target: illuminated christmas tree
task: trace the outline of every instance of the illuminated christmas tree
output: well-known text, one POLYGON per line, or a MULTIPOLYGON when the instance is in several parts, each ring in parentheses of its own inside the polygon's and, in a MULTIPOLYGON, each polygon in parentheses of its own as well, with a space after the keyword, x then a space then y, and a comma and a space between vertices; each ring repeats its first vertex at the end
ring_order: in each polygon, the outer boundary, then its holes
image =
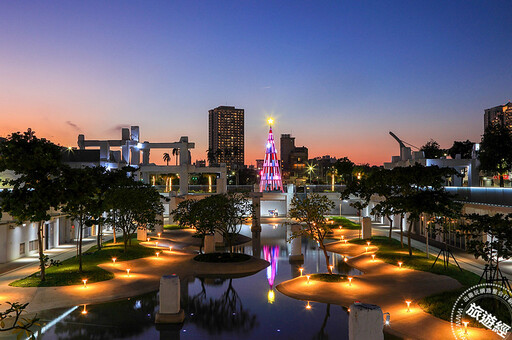
POLYGON ((272 117, 268 121, 270 128, 266 148, 265 156, 262 170, 260 176, 260 192, 278 191, 282 192, 283 188, 280 167, 275 146, 275 144, 271 126, 273 122, 272 117))

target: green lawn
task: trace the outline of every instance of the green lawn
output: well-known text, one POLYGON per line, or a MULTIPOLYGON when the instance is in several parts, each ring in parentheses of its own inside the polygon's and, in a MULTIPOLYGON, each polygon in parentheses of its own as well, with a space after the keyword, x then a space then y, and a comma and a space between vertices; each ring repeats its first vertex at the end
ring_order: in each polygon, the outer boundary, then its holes
POLYGON ((171 230, 184 229, 188 229, 190 228, 186 226, 182 226, 175 224, 168 224, 164 225, 164 227, 165 230, 171 230))
POLYGON ((310 279, 310 280, 314 281, 331 282, 336 282, 347 281, 346 277, 348 276, 337 274, 335 274, 319 273, 315 273, 317 274, 311 274, 310 279))
POLYGON ((74 257, 67 260, 63 261, 61 266, 47 268, 46 273, 46 281, 42 283, 37 273, 27 277, 10 283, 10 286, 19 287, 38 287, 77 285, 82 284, 82 279, 87 279, 89 284, 90 283, 108 280, 113 278, 114 274, 97 266, 98 264, 107 263, 111 263, 113 257, 117 257, 117 262, 151 256, 155 255, 155 250, 140 245, 136 239, 132 239, 132 245, 128 247, 126 254, 122 243, 113 244, 109 242, 105 244, 102 250, 98 251, 96 246, 90 249, 83 255, 83 274, 78 274, 78 259, 74 257))
POLYGON ((331 216, 327 219, 334 221, 333 225, 331 226, 336 227, 342 226, 345 229, 356 230, 360 229, 360 224, 352 221, 345 217, 341 216, 331 216))
MULTIPOLYGON (((385 262, 395 265, 399 262, 403 262, 403 267, 449 276, 459 281, 465 287, 457 290, 445 292, 427 297, 419 301, 419 304, 423 310, 439 318, 449 321, 451 310, 456 299, 467 287, 477 284, 479 280, 479 276, 466 270, 460 271, 453 261, 449 265, 448 269, 445 270, 442 263, 438 260, 435 267, 430 269, 436 257, 432 255, 427 259, 425 253, 413 248, 413 256, 409 257, 407 246, 404 241, 404 248, 401 248, 400 241, 384 237, 373 237, 371 240, 372 244, 380 248, 376 253, 377 257, 385 262)), ((366 240, 358 240, 349 241, 352 243, 361 244, 365 244, 366 240)))

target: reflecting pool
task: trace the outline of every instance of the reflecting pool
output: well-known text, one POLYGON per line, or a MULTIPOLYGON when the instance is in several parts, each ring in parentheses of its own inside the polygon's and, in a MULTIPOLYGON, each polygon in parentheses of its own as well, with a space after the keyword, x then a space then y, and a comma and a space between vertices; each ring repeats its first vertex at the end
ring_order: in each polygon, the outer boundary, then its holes
MULTIPOLYGON (((289 264, 290 243, 286 242, 287 226, 262 224, 260 253, 255 255, 267 260, 272 264, 258 273, 243 278, 215 277, 200 278, 196 277, 181 278, 182 307, 186 313, 185 323, 180 326, 155 326, 154 318, 158 308, 158 296, 156 292, 119 301, 47 311, 39 314, 43 328, 39 335, 41 339, 241 339, 348 339, 348 317, 342 306, 310 302, 308 307, 308 302, 292 299, 278 292, 274 287, 281 282, 300 275, 299 267, 304 267, 304 273, 326 272, 327 268, 323 254, 314 241, 302 239, 302 252, 305 257, 304 263, 289 264)), ((337 272, 358 276, 360 272, 346 265, 340 255, 334 254, 331 260, 337 272)), ((253 246, 251 242, 238 247, 237 251, 253 255, 253 246)), ((250 227, 245 225, 242 231, 244 235, 251 236, 250 227)))

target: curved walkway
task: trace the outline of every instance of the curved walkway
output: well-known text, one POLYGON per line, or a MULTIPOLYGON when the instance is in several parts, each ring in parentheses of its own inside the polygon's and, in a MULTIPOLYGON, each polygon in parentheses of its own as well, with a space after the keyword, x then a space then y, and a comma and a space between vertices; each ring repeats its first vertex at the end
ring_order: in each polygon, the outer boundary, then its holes
MULTIPOLYGON (((238 263, 202 263, 192 260, 196 255, 180 251, 172 251, 161 249, 160 257, 154 256, 133 260, 101 264, 100 267, 114 273, 115 277, 110 280, 89 284, 86 289, 81 285, 54 287, 31 287, 23 288, 7 286, 12 280, 1 280, 0 285, 0 310, 4 310, 7 306, 3 301, 17 301, 21 303, 29 302, 26 312, 33 313, 48 309, 104 302, 143 294, 158 290, 160 279, 162 275, 174 273, 182 278, 195 276, 224 274, 245 276, 257 272, 267 267, 269 263, 263 260, 254 258, 246 262, 238 263), (128 276, 126 269, 131 269, 128 276)), ((32 274, 33 270, 29 272, 22 271, 16 273, 17 278, 24 277, 32 274)))
MULTIPOLYGON (((354 256, 348 260, 348 264, 364 272, 364 275, 354 277, 350 286, 347 282, 339 283, 332 283, 316 281, 311 281, 307 284, 305 277, 299 277, 282 283, 277 286, 277 290, 286 295, 301 300, 337 304, 348 307, 356 301, 379 305, 384 313, 389 312, 391 316, 390 331, 406 339, 453 339, 451 324, 426 313, 418 306, 417 301, 427 296, 462 287, 455 279, 446 276, 403 268, 385 263, 377 258, 372 262, 371 255, 372 248, 366 254, 365 245, 357 245, 338 241, 328 245, 328 251, 354 256), (405 300, 412 300, 410 312, 407 312, 405 300)), ((471 339, 490 339, 493 332, 470 327, 469 331, 471 339)))

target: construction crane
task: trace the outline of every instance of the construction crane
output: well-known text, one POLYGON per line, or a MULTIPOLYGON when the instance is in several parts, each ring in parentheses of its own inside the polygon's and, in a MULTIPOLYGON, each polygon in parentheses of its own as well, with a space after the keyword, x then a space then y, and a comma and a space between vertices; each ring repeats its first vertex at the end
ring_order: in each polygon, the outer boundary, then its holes
POLYGON ((409 143, 403 141, 399 138, 392 132, 390 131, 389 133, 399 144, 401 148, 405 148, 406 146, 406 145, 416 149, 416 150, 420 150, 421 149, 409 143))

